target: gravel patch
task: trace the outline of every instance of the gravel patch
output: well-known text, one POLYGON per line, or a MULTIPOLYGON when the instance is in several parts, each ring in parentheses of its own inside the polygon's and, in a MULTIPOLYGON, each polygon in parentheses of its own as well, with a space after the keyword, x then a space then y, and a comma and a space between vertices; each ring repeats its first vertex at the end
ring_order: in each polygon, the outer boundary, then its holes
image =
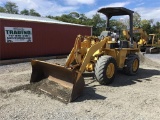
MULTIPOLYGON (((66 104, 55 99, 47 95, 40 92, 36 91, 36 84, 29 84, 31 72, 31 66, 29 62, 9 65, 0 66, 0 120, 47 120, 45 119, 53 120, 107 120, 105 119, 112 120, 160 120, 160 81, 160 64, 156 63, 151 59, 145 55, 140 54, 141 63, 139 71, 136 76, 129 76, 125 75, 120 71, 118 71, 114 82, 108 86, 100 85, 92 76, 92 72, 90 77, 85 77, 85 88, 82 96, 81 96, 75 101, 71 103, 66 104)), ((64 64, 66 59, 55 59, 47 60, 47 62, 62 64, 64 64)))

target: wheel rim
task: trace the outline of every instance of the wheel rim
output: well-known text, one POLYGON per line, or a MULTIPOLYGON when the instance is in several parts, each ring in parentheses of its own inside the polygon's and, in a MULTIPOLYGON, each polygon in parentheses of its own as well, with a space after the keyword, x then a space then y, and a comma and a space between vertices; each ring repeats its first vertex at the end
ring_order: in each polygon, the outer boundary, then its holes
POLYGON ((107 68, 106 70, 106 74, 107 78, 112 78, 114 74, 115 68, 114 69, 114 64, 112 63, 110 63, 107 68))
POLYGON ((138 68, 138 59, 135 59, 133 63, 133 68, 132 66, 134 73, 138 68))

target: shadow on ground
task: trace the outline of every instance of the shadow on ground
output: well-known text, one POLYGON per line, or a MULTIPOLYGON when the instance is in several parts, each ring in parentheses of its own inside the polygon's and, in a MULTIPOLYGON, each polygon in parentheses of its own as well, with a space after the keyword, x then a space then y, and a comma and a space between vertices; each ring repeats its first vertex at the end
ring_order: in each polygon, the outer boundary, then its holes
MULTIPOLYGON (((139 68, 139 70, 137 74, 132 76, 126 75, 121 71, 119 70, 116 74, 114 81, 112 84, 106 86, 111 86, 116 87, 125 86, 129 85, 136 84, 136 82, 141 82, 145 80, 146 81, 150 81, 152 80, 151 77, 156 75, 160 75, 160 70, 148 69, 139 68)), ((85 77, 94 77, 94 73, 86 73, 82 75, 85 77)), ((96 80, 94 79, 93 79, 94 81, 93 82, 96 80)), ((101 85, 96 85, 99 86, 101 85)), ((88 84, 90 84, 89 82, 88 84)))
MULTIPOLYGON (((146 69, 140 68, 137 74, 133 76, 128 76, 124 74, 120 71, 117 72, 115 79, 113 83, 108 86, 113 87, 118 87, 132 85, 137 83, 138 82, 148 81, 152 81, 152 78, 150 78, 154 76, 157 77, 154 75, 160 75, 160 71, 158 70, 150 69, 146 69)), ((95 92, 96 90, 96 86, 103 86, 96 81, 94 77, 94 73, 84 73, 83 76, 84 77, 86 82, 85 87, 83 93, 84 94, 75 101, 75 102, 79 102, 87 100, 103 100, 107 98, 108 97, 100 95, 95 92), (89 80, 87 81, 86 77, 89 77, 89 80), (96 84, 93 82, 97 82, 96 84)), ((9 93, 11 93, 22 90, 30 90, 35 92, 37 88, 38 85, 32 84, 26 84, 28 85, 24 85, 18 86, 14 88, 8 90, 9 93)), ((6 94, 4 91, 1 91, 1 93, 6 94)), ((42 93, 37 93, 37 92, 35 93, 40 94, 42 93)))
MULTIPOLYGON (((158 70, 150 69, 146 69, 140 68, 137 74, 133 76, 129 76, 124 74, 122 71, 118 71, 116 75, 115 79, 113 83, 109 85, 108 86, 114 87, 118 87, 132 85, 137 83, 138 82, 148 81, 152 81, 152 78, 151 77, 156 75, 160 75, 160 71, 158 70)), ((103 86, 97 83, 95 86, 95 84, 93 85, 89 85, 93 83, 93 82, 97 82, 94 78, 94 73, 84 73, 83 76, 84 78, 89 77, 94 80, 86 84, 86 87, 85 87, 83 96, 82 96, 75 101, 77 102, 78 100, 78 102, 86 100, 103 100, 107 98, 108 97, 102 96, 100 95, 95 92, 96 88, 94 87, 99 86, 103 86)), ((85 82, 87 80, 86 78, 85 82)), ((105 86, 107 87, 107 85, 105 86)))
POLYGON ((137 74, 132 76, 129 76, 122 73, 122 71, 118 71, 114 81, 111 85, 110 83, 110 86, 117 87, 131 85, 136 84, 138 82, 148 81, 152 81, 152 78, 150 78, 156 75, 160 75, 160 71, 158 70, 150 69, 146 69, 140 68, 137 74))
POLYGON ((85 87, 83 93, 83 95, 79 97, 79 98, 74 101, 77 102, 81 102, 87 100, 103 100, 107 98, 108 97, 100 95, 95 92, 97 90, 93 87, 85 87))

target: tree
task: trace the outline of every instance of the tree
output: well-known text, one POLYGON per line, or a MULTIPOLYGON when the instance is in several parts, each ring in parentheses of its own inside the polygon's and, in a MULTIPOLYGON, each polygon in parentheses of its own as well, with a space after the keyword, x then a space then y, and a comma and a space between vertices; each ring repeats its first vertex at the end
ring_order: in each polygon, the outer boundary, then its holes
POLYGON ((68 15, 71 16, 73 18, 79 18, 79 13, 75 12, 72 12, 68 15))
POLYGON ((26 9, 25 9, 21 11, 20 14, 27 15, 29 15, 30 14, 28 10, 26 9))
POLYGON ((160 22, 156 22, 156 32, 160 34, 160 22))
POLYGON ((156 22, 152 27, 152 33, 160 34, 160 22, 156 22))
POLYGON ((86 14, 79 14, 79 18, 82 22, 88 19, 87 18, 85 15, 86 14))
MULTIPOLYGON (((140 24, 141 20, 141 16, 136 12, 134 12, 133 17, 133 27, 141 27, 141 22, 140 24)), ((128 18, 124 18, 122 22, 126 27, 127 28, 129 29, 130 25, 129 27, 129 18, 127 17, 128 18)))
POLYGON ((49 15, 45 17, 48 17, 46 18, 54 19, 54 16, 49 15))
POLYGON ((0 6, 0 12, 6 13, 4 12, 6 12, 6 9, 5 8, 0 6))
POLYGON ((141 23, 141 27, 145 32, 146 30, 147 34, 153 33, 152 32, 151 25, 151 21, 149 20, 141 20, 140 25, 141 23))
POLYGON ((4 7, 5 7, 7 13, 16 14, 18 14, 18 5, 17 7, 16 3, 11 2, 7 2, 4 7))
POLYGON ((26 15, 37 16, 42 16, 33 9, 31 9, 29 10, 25 9, 21 11, 20 14, 26 15))
POLYGON ((73 21, 71 21, 72 17, 71 16, 67 14, 64 14, 58 19, 65 22, 68 22, 73 23, 73 21))
POLYGON ((38 17, 42 16, 33 9, 30 9, 29 14, 29 15, 34 16, 38 16, 38 17))
POLYGON ((141 17, 139 13, 135 12, 134 11, 133 18, 133 26, 136 27, 141 27, 141 17))
POLYGON ((110 22, 110 27, 113 28, 116 26, 116 29, 120 30, 125 29, 127 29, 127 26, 122 22, 124 21, 120 20, 111 19, 110 22))
POLYGON ((105 20, 103 20, 102 17, 101 19, 99 14, 95 14, 94 16, 93 14, 92 21, 93 25, 92 23, 93 27, 93 35, 99 36, 102 31, 105 30, 106 25, 105 24, 105 20))

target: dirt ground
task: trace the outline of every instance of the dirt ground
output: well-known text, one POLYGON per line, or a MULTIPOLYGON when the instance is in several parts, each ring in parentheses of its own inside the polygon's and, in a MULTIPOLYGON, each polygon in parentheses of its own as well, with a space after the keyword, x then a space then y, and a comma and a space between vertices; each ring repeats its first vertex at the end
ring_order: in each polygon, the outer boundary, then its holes
MULTIPOLYGON (((157 55, 148 55, 140 56, 141 60, 140 68, 138 74, 135 76, 129 76, 125 75, 120 71, 118 71, 115 80, 111 85, 107 86, 98 85, 100 84, 96 80, 91 77, 85 77, 85 87, 83 95, 73 102, 68 104, 65 104, 46 95, 42 94, 38 94, 29 89, 33 87, 29 84, 31 72, 31 66, 29 62, 9 65, 0 66, 0 120, 47 120, 45 119, 54 120, 91 120, 160 120, 160 54, 157 55), (153 57, 156 56, 156 58, 153 57)), ((52 59, 47 62, 63 64, 65 61, 65 59, 52 59)))

